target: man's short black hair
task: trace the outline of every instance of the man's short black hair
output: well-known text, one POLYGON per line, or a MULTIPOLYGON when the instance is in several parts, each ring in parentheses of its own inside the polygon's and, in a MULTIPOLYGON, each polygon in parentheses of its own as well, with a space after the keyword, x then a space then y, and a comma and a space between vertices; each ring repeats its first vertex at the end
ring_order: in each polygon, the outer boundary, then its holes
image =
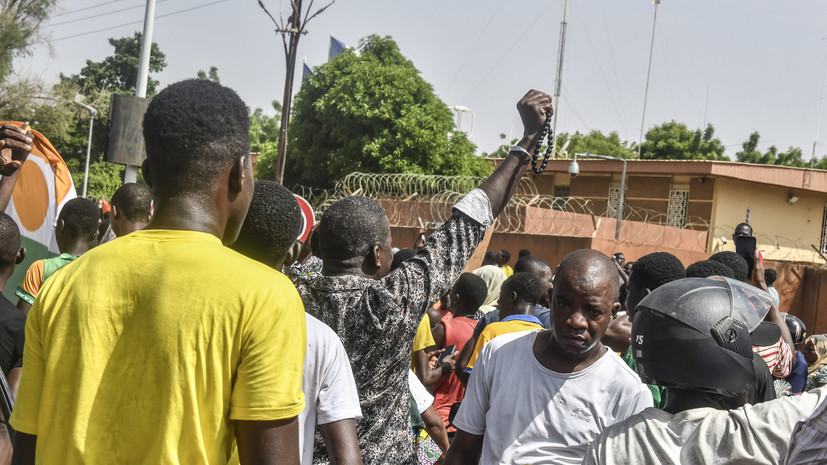
POLYGON ((664 284, 686 277, 686 271, 679 259, 672 254, 667 252, 655 252, 644 256, 638 259, 635 263, 630 278, 639 289, 646 289, 653 290, 664 284))
POLYGON ((734 231, 736 232, 743 227, 744 227, 748 228, 749 232, 749 236, 752 236, 754 232, 752 226, 748 223, 743 222, 745 223, 740 223, 735 227, 734 231))
POLYGON ((249 155, 250 147, 248 109, 241 99, 233 90, 208 80, 192 79, 170 85, 153 98, 148 107, 143 120, 143 130, 150 169, 150 177, 154 187, 169 185, 174 192, 199 193, 211 187, 225 169, 242 156, 249 155))
POLYGON ((119 214, 123 214, 127 220, 133 222, 146 221, 151 213, 152 194, 150 190, 146 185, 137 183, 125 183, 113 194, 110 204, 118 209, 119 214))
POLYGON ((507 250, 503 249, 500 251, 500 255, 502 258, 504 263, 507 263, 511 258, 510 252, 507 250))
POLYGON ((727 266, 732 270, 734 279, 744 282, 746 282, 748 277, 749 267, 745 259, 736 253, 731 251, 723 251, 712 255, 709 259, 715 261, 722 263, 727 266))
POLYGON ((521 249, 518 254, 519 259, 520 258, 531 255, 531 252, 527 249, 521 249))
POLYGON ((232 248, 249 257, 271 266, 284 260, 285 256, 301 232, 302 224, 302 215, 298 202, 290 191, 276 182, 267 180, 256 181, 252 198, 248 212, 236 241, 232 248))
POLYGON ((394 254, 392 263, 390 269, 392 271, 398 268, 405 261, 416 255, 416 251, 412 249, 408 248, 404 248, 399 250, 394 254))
POLYGON ((518 299, 536 306, 544 292, 543 286, 540 282, 532 273, 524 272, 514 274, 503 282, 501 289, 501 293, 505 293, 516 292, 518 299))
POLYGON ((527 255, 517 260, 513 269, 514 273, 524 272, 533 273, 541 270, 545 268, 550 268, 547 262, 539 257, 530 255, 527 255))
POLYGON ((454 284, 454 290, 460 297, 466 310, 471 313, 476 312, 486 299, 488 292, 487 286, 484 280, 478 276, 471 273, 462 273, 454 284))
POLYGON ((0 269, 8 267, 15 264, 17 254, 20 248, 21 242, 21 237, 19 228, 14 220, 4 212, 0 211, 0 269))
POLYGON ((488 251, 484 256, 483 263, 482 261, 482 266, 488 265, 492 265, 497 266, 498 264, 498 253, 494 251, 488 251))
POLYGON ((384 245, 387 236, 390 232, 389 222, 385 212, 378 203, 366 197, 360 196, 351 196, 340 199, 327 208, 323 214, 318 228, 321 238, 320 249, 323 260, 339 260, 348 261, 365 257, 374 245, 384 245))
POLYGON ((691 264, 686 270, 686 278, 706 278, 712 276, 721 276, 731 278, 735 277, 732 271, 728 266, 720 262, 712 260, 704 260, 691 264))
POLYGON ((63 207, 59 215, 58 220, 62 220, 64 224, 64 229, 72 238, 78 238, 95 234, 97 231, 101 215, 97 205, 89 199, 79 197, 69 200, 63 207))
POLYGON ((776 270, 769 268, 770 269, 765 269, 764 275, 767 286, 772 286, 777 279, 777 274, 776 270))

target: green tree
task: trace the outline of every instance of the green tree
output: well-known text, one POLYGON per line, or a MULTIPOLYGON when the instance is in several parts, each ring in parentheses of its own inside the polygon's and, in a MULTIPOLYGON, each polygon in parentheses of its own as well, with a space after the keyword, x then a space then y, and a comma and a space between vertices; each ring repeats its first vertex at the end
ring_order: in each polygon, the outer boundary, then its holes
POLYGON ((290 130, 285 178, 291 182, 315 187, 330 188, 339 179, 351 172, 396 173, 402 172, 453 175, 482 175, 491 172, 491 166, 474 154, 475 148, 465 133, 455 130, 452 112, 435 94, 432 86, 423 79, 413 64, 401 54, 396 43, 390 38, 373 35, 361 40, 359 55, 349 50, 316 69, 314 74, 305 79, 296 98, 290 130))
POLYGON ((719 139, 714 137, 714 128, 710 123, 705 130, 697 129, 693 131, 689 130, 686 125, 673 120, 651 128, 647 133, 641 149, 641 159, 698 160, 729 160, 724 154, 725 147, 719 139))
POLYGON ((207 73, 202 70, 197 71, 197 78, 203 80, 209 80, 216 83, 220 83, 220 79, 218 75, 218 68, 212 65, 207 73))
POLYGON ((57 0, 0 0, 0 84, 6 79, 13 69, 13 61, 16 57, 25 56, 31 54, 29 47, 37 37, 41 25, 53 10, 57 0))
MULTIPOLYGON (((809 162, 804 160, 802 150, 797 147, 789 147, 786 152, 780 152, 775 145, 771 146, 768 151, 762 154, 758 149, 758 145, 760 141, 760 135, 757 131, 750 134, 749 139, 742 144, 742 150, 736 152, 736 160, 740 162, 758 164, 767 164, 783 166, 802 167, 809 166, 809 162)), ((813 165, 820 164, 822 160, 815 160, 813 165)))
POLYGON ((605 155, 626 158, 634 158, 636 155, 636 144, 625 141, 621 141, 619 135, 615 130, 606 135, 598 130, 593 130, 586 134, 582 134, 578 131, 573 134, 559 133, 557 143, 558 150, 564 146, 568 142, 566 152, 570 155, 577 153, 589 152, 595 154, 605 155))
MULTIPOLYGON (((110 38, 109 42, 114 48, 114 54, 99 62, 88 60, 79 73, 71 76, 60 75, 61 80, 69 80, 79 85, 84 94, 91 89, 107 91, 111 93, 127 93, 134 94, 137 81, 140 55, 142 43, 142 34, 136 31, 133 37, 110 38)), ((161 52, 157 44, 153 42, 151 48, 149 67, 150 73, 159 73, 166 67, 165 54, 161 52)), ((147 87, 147 97, 153 96, 156 92, 159 82, 149 77, 147 87)))

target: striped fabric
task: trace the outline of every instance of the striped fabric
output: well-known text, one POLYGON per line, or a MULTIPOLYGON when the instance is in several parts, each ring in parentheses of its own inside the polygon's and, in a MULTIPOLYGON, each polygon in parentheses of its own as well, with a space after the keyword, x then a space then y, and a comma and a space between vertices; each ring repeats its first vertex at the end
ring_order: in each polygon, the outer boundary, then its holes
POLYGON ((783 338, 780 338, 778 342, 773 345, 758 347, 753 345, 753 351, 759 355, 767 364, 772 375, 778 378, 785 378, 790 374, 794 357, 794 354, 789 345, 784 342, 783 338))

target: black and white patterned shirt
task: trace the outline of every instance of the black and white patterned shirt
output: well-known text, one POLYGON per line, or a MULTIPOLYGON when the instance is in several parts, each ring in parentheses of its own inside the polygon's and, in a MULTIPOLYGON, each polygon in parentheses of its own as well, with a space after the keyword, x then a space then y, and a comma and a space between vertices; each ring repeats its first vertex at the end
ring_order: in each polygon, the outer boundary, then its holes
MULTIPOLYGON (((493 221, 489 199, 481 189, 475 189, 455 205, 453 216, 431 235, 424 248, 383 279, 377 280, 352 275, 336 276, 297 276, 294 281, 308 312, 332 328, 340 337, 348 354, 358 389, 363 417, 356 425, 360 447, 365 465, 394 464, 414 464, 413 438, 410 425, 408 375, 412 344, 417 328, 425 312, 450 286, 459 275, 493 221)), ((326 451, 316 449, 316 455, 326 455, 326 451)))

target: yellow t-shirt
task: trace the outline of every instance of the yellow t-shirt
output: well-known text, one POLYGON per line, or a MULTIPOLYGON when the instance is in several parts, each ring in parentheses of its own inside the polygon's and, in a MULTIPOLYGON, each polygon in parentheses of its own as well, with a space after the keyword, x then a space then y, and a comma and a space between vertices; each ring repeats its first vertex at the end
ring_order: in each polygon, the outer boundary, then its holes
POLYGON ((513 268, 507 265, 500 267, 500 269, 505 273, 507 277, 509 277, 513 275, 513 268))
POLYGON ((23 375, 11 422, 17 431, 37 435, 37 463, 85 464, 138 463, 166 464, 229 463, 236 448, 233 420, 273 420, 295 417, 303 410, 302 373, 306 343, 305 314, 299 295, 286 276, 224 247, 216 236, 192 231, 142 230, 97 247, 57 272, 45 283, 27 319, 23 375))
MULTIPOLYGON (((430 326, 430 319, 426 311, 419 325, 413 342, 412 352, 416 352, 423 349, 436 345, 430 326)), ((411 369, 416 373, 415 362, 412 354, 411 365, 411 369)))
POLYGON ((492 323, 486 326, 478 338, 472 354, 466 367, 466 373, 471 371, 480 352, 486 343, 498 336, 505 334, 544 328, 541 325, 533 322, 516 319, 512 320, 502 321, 492 323))

